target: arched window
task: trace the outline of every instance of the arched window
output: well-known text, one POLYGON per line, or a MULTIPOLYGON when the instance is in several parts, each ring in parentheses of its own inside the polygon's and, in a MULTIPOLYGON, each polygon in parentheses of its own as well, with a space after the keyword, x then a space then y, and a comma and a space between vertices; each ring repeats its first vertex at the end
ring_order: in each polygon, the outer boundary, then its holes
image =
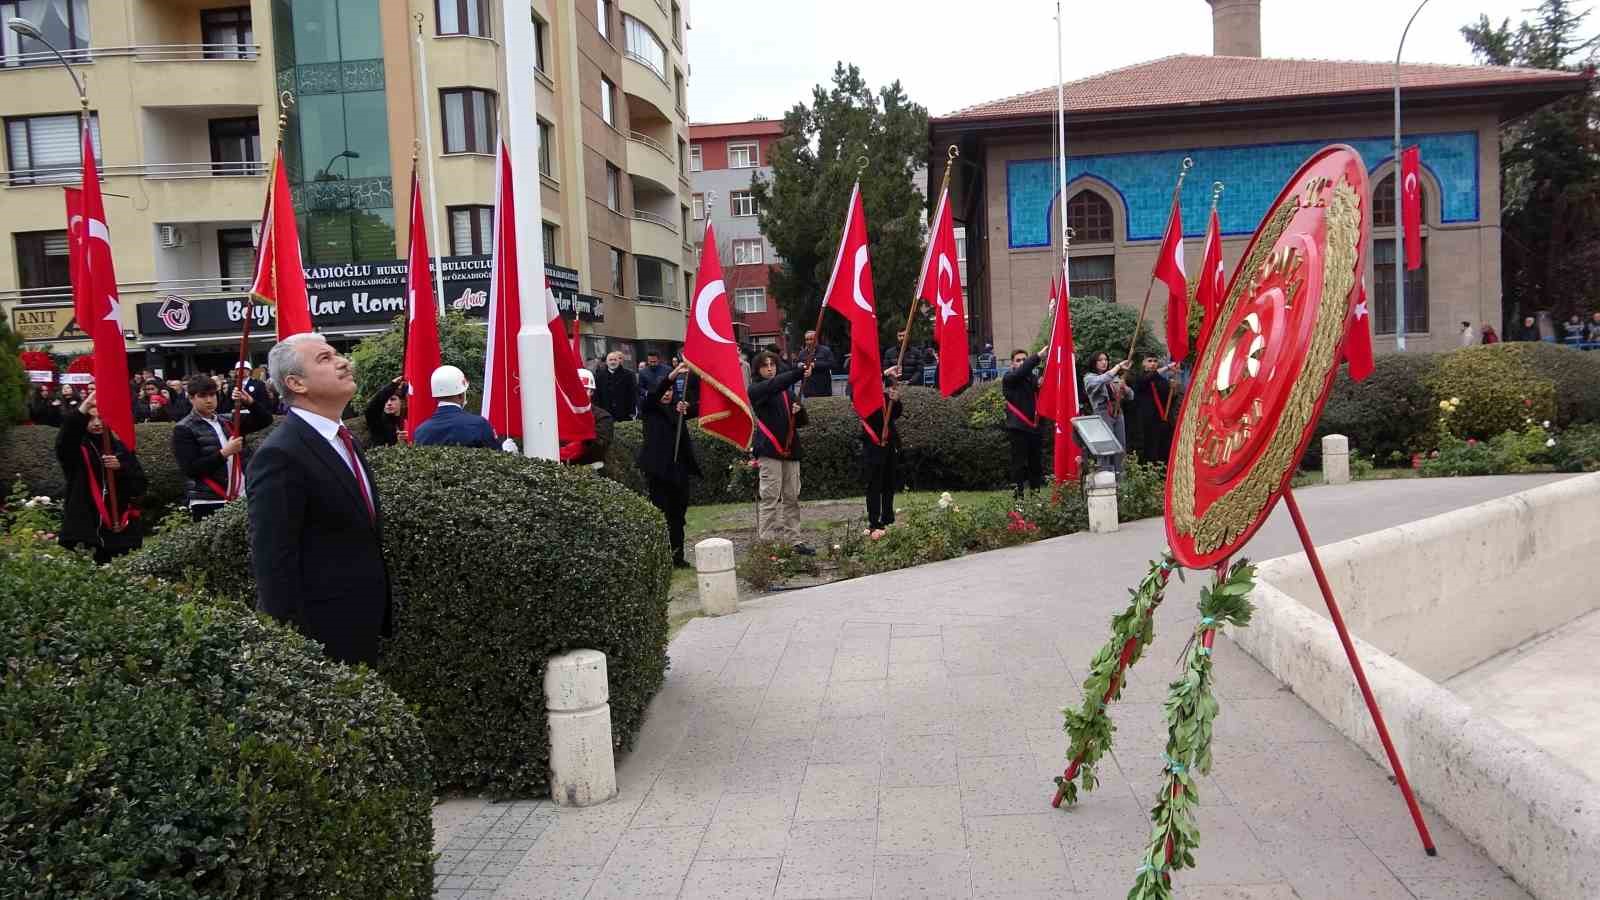
POLYGON ((1070 198, 1066 208, 1067 222, 1074 243, 1109 243, 1113 241, 1112 210, 1110 203, 1100 195, 1090 190, 1083 190, 1070 198))
MULTIPOLYGON (((1395 182, 1393 173, 1378 182, 1372 193, 1372 224, 1375 229, 1390 229, 1387 233, 1373 234, 1373 307, 1374 329, 1377 334, 1394 334, 1396 330, 1395 296, 1397 260, 1394 231, 1397 217, 1394 192, 1395 182)), ((1429 331, 1428 242, 1425 237, 1422 243, 1423 266, 1405 272, 1405 329, 1408 334, 1424 334, 1429 331)), ((1419 185, 1419 194, 1425 220, 1428 205, 1426 185, 1419 185)))

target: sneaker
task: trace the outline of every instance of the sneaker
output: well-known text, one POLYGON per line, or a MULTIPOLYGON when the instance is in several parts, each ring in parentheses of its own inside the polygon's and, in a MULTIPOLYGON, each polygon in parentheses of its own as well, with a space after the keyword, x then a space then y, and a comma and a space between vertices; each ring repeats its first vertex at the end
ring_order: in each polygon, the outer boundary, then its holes
POLYGON ((812 556, 816 554, 816 550, 804 543, 797 543, 793 545, 793 552, 802 556, 812 556))

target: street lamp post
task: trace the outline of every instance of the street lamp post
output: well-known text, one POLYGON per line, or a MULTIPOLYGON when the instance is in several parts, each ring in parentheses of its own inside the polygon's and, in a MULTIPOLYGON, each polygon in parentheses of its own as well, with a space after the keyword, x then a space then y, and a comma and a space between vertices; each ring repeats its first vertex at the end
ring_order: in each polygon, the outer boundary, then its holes
MULTIPOLYGON (((356 159, 360 158, 360 153, 347 149, 338 153, 331 157, 325 166, 319 171, 317 180, 334 180, 338 177, 331 170, 332 165, 340 159, 356 159)), ((347 179, 349 176, 349 166, 347 162, 347 179)))
POLYGON ((1394 105, 1394 127, 1393 146, 1394 170, 1392 177, 1394 185, 1395 245, 1394 259, 1395 273, 1395 327, 1397 351, 1404 351, 1406 347, 1405 336, 1406 329, 1405 306, 1404 217, 1402 211, 1401 146, 1402 137, 1401 130, 1400 67, 1404 44, 1410 28, 1418 15, 1429 0, 1421 0, 1408 20, 1402 35, 1395 59, 1393 87, 1394 105))
MULTIPOLYGON (((7 27, 19 36, 31 39, 44 45, 55 57, 71 78, 77 92, 80 104, 80 128, 86 132, 90 129, 89 114, 89 104, 85 88, 79 76, 56 47, 46 39, 38 27, 26 19, 14 16, 7 21, 7 27)), ((80 149, 80 166, 84 165, 80 149)))

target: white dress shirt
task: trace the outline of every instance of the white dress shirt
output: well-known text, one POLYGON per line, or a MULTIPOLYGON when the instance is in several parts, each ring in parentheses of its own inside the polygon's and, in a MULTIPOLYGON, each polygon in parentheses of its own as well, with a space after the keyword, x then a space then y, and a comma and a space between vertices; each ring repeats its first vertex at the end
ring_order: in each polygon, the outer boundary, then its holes
MULTIPOLYGON (((300 417, 314 428, 329 445, 340 459, 344 461, 351 471, 352 477, 357 479, 359 485, 366 487, 366 476, 364 472, 357 473, 354 461, 338 434, 343 425, 338 421, 296 406, 291 408, 292 413, 300 417)), ((368 489, 367 500, 371 500, 370 489, 368 489)))
MULTIPOLYGON (((229 439, 217 416, 208 417, 198 416, 211 427, 219 442, 219 448, 226 445, 229 439)), ((225 471, 230 481, 235 467, 238 461, 238 454, 225 458, 225 471)), ((224 503, 224 499, 219 499, 214 501, 204 500, 193 500, 190 505, 218 505, 224 503)), ((244 488, 240 485, 239 495, 244 497, 244 488)))

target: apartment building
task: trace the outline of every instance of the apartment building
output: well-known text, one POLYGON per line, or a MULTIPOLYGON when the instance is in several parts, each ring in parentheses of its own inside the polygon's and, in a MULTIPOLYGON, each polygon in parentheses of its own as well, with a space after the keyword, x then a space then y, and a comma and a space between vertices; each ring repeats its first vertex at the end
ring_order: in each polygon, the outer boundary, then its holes
POLYGON ((774 249, 761 233, 751 184, 756 174, 771 178, 770 153, 782 133, 782 122, 762 119, 740 122, 690 125, 689 165, 693 186, 691 202, 695 244, 700 244, 707 221, 714 226, 737 338, 741 344, 783 347, 785 340, 784 320, 768 289, 770 272, 778 262, 774 249))
MULTIPOLYGON (((402 308, 413 154, 434 185, 432 245, 443 270, 446 303, 472 317, 484 317, 494 217, 494 153, 505 112, 501 4, 485 0, 118 0, 0 0, 0 19, 27 18, 69 59, 87 86, 131 353, 139 365, 180 371, 221 367, 236 350, 273 145, 278 139, 279 92, 292 92, 283 142, 317 328, 344 346, 383 329, 402 308)), ((669 0, 533 0, 528 11, 535 26, 542 210, 547 273, 563 308, 584 320, 586 351, 670 349, 681 342, 691 266, 684 10, 669 0)), ((72 81, 40 43, 6 30, 0 49, 0 116, 4 121, 6 172, 0 199, 0 303, 29 344, 69 353, 88 349, 71 318, 61 187, 80 180, 72 81)))

